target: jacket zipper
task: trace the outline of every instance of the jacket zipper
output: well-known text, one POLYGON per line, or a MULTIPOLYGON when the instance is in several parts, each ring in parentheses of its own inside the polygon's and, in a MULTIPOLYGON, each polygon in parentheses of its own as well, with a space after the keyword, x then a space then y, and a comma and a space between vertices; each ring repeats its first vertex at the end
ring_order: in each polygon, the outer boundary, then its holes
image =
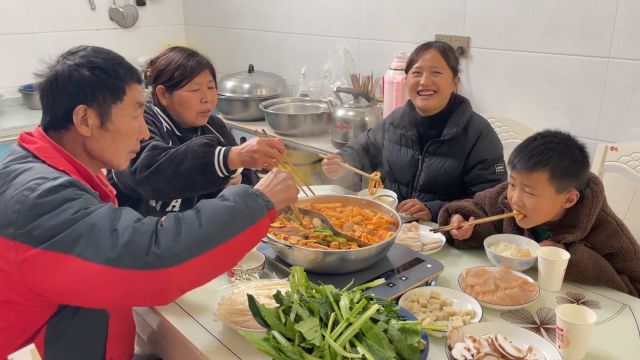
POLYGON ((412 188, 410 192, 411 194, 411 198, 417 198, 418 193, 417 192, 417 188, 420 177, 422 170, 423 164, 423 160, 427 151, 427 150, 431 144, 435 141, 440 140, 438 139, 433 139, 428 142, 423 149, 419 156, 419 160, 418 169, 412 188))
POLYGON ((411 198, 416 198, 417 194, 416 195, 417 186, 420 176, 422 170, 422 166, 423 160, 422 162, 423 157, 423 153, 422 152, 419 156, 419 158, 418 171, 417 171, 413 186, 411 190, 411 198))

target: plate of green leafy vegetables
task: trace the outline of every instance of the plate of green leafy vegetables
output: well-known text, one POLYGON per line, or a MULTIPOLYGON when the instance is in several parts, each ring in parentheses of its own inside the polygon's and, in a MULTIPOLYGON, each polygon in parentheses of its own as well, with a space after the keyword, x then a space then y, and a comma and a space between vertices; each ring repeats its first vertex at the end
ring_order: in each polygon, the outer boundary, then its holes
POLYGON ((283 292, 277 291, 273 298, 278 305, 274 308, 266 307, 249 294, 248 299, 249 308, 256 321, 267 330, 266 335, 258 333, 243 333, 256 349, 276 360, 314 360, 342 358, 347 359, 395 359, 410 360, 427 359, 429 347, 427 331, 442 325, 421 325, 410 313, 387 300, 382 300, 371 294, 365 294, 364 290, 381 284, 385 279, 381 279, 355 287, 350 284, 341 290, 331 285, 310 283, 303 267, 294 266, 289 277, 290 291, 283 292))

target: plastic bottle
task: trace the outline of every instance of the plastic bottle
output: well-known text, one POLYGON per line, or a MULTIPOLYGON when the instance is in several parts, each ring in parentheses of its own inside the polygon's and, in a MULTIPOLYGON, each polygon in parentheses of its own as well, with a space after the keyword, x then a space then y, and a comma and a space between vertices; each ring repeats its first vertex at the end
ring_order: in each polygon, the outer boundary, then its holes
POLYGON ((383 95, 384 99, 383 108, 383 117, 387 116, 395 109, 404 105, 406 101, 406 77, 404 70, 408 57, 408 53, 402 52, 395 55, 388 69, 383 76, 383 95))
POLYGON ((306 75, 306 68, 304 65, 301 69, 299 79, 299 84, 298 97, 309 97, 309 86, 306 75))

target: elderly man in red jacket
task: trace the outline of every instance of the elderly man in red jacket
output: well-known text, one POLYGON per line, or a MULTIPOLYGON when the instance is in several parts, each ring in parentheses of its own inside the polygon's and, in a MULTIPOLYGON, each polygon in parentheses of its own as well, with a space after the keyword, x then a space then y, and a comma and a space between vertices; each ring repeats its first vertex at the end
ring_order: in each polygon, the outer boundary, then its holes
MULTIPOLYGON (((118 208, 114 191, 100 169, 125 169, 149 134, 143 116, 144 102, 141 77, 136 69, 118 54, 104 48, 83 46, 73 48, 61 55, 44 75, 40 88, 43 115, 40 127, 20 135, 18 142, 0 162, 0 332, 0 359, 33 341, 44 359, 132 359, 135 330, 131 307, 162 305, 221 274, 236 263, 265 236, 277 210, 297 200, 297 190, 289 173, 273 170, 253 188, 243 185, 229 187, 215 199, 202 201, 189 211, 169 215, 163 218, 143 217, 129 208, 118 208)), ((277 158, 260 159, 270 164, 284 154, 283 144, 279 142, 277 158)))

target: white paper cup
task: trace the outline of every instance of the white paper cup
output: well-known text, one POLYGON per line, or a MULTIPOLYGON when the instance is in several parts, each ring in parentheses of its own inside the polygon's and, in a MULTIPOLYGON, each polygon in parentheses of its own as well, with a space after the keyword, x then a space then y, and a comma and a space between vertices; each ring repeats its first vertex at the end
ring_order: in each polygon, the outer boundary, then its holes
POLYGON ((584 358, 588 350, 591 337, 594 326, 598 316, 590 309, 584 306, 573 304, 564 304, 556 307, 556 345, 565 360, 579 360, 584 358))
POLYGON ((570 256, 568 252, 560 248, 552 246, 543 246, 538 251, 538 281, 540 288, 549 291, 560 291, 570 256))

